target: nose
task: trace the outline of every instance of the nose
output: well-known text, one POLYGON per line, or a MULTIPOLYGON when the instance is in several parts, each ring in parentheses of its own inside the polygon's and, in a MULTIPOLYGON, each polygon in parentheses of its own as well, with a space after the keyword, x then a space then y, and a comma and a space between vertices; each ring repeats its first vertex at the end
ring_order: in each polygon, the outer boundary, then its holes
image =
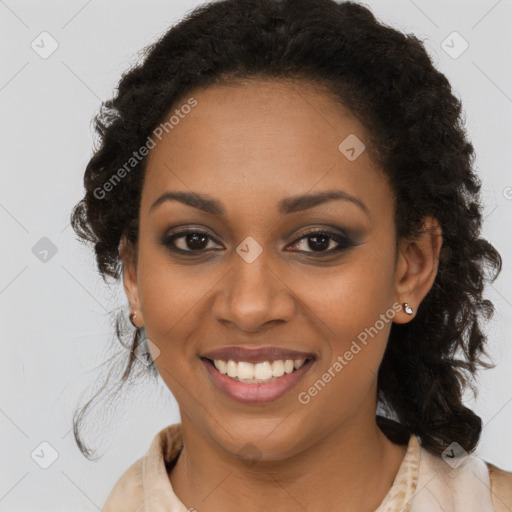
POLYGON ((233 267, 221 281, 219 290, 213 304, 213 317, 221 323, 235 325, 239 330, 247 332, 259 332, 270 324, 289 322, 295 313, 296 304, 293 291, 280 275, 279 271, 269 266, 269 262, 262 253, 255 261, 248 263, 241 258, 234 262, 233 267))

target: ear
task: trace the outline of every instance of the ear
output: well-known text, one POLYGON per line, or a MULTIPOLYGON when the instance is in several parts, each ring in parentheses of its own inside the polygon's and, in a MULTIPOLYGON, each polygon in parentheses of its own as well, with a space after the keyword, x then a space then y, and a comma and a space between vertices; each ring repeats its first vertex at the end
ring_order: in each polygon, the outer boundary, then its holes
POLYGON ((423 222, 423 228, 419 237, 412 240, 401 240, 399 246, 396 265, 395 298, 402 307, 405 302, 413 309, 413 315, 408 315, 402 310, 394 318, 395 323, 406 323, 413 318, 421 302, 430 290, 436 277, 439 263, 439 257, 442 244, 442 231, 437 220, 432 217, 424 217, 423 222))
POLYGON ((131 242, 128 241, 125 236, 122 236, 118 247, 118 251, 122 262, 122 273, 124 289, 130 305, 131 312, 137 312, 135 322, 138 327, 142 327, 143 319, 137 281, 137 260, 136 249, 131 242))

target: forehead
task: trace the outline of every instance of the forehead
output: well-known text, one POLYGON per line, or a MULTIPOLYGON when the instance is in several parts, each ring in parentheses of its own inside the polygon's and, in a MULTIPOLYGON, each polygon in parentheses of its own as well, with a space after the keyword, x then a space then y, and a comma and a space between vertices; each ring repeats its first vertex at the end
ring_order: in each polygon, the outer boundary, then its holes
POLYGON ((305 82, 251 81, 214 86, 192 92, 169 111, 169 117, 175 113, 174 123, 163 132, 148 156, 142 203, 142 209, 148 207, 165 190, 196 191, 200 190, 216 197, 237 198, 241 201, 249 202, 263 199, 267 202, 284 196, 303 194, 313 189, 322 190, 337 187, 370 202, 378 196, 390 196, 390 191, 364 147, 370 143, 363 125, 324 88, 305 82), (194 107, 180 109, 191 97, 196 102, 194 107), (349 151, 355 146, 356 158, 349 151))

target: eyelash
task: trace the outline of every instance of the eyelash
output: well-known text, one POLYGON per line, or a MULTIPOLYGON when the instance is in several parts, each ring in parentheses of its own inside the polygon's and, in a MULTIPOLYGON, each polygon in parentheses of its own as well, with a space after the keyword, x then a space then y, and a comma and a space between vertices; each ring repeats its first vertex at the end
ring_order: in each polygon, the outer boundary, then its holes
MULTIPOLYGON (((317 252, 313 251, 298 251, 300 252, 310 254, 317 254, 317 257, 328 256, 347 249, 355 245, 348 236, 320 229, 314 229, 303 234, 290 245, 295 245, 304 239, 322 236, 326 236, 339 244, 338 246, 327 251, 321 251, 317 252)), ((189 250, 180 249, 174 246, 175 240, 182 238, 190 234, 197 234, 206 236, 211 240, 215 240, 206 232, 199 229, 187 229, 166 236, 162 239, 161 243, 173 252, 182 254, 189 253, 194 253, 203 254, 207 252, 211 252, 217 249, 211 249, 189 250)))

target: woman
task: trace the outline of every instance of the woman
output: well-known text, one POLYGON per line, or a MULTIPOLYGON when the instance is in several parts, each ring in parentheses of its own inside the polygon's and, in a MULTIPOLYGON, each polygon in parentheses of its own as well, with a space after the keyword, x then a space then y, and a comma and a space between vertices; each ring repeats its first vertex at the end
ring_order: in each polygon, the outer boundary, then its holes
POLYGON ((148 49, 143 62, 123 76, 116 94, 96 119, 101 143, 85 170, 85 196, 72 213, 74 230, 94 245, 100 275, 123 279, 135 331, 124 381, 140 366, 161 377, 179 404, 181 421, 158 432, 147 453, 124 472, 104 504, 104 512, 309 510, 381 511, 484 511, 512 509, 512 474, 473 455, 482 431, 482 420, 463 404, 461 395, 480 365, 487 368, 482 320, 493 315, 493 304, 482 298, 486 265, 498 276, 502 259, 494 247, 481 237, 480 182, 472 166, 474 152, 461 122, 462 109, 445 76, 434 68, 420 40, 379 23, 368 9, 352 2, 336 3, 332 0, 224 0, 199 7, 148 49))

